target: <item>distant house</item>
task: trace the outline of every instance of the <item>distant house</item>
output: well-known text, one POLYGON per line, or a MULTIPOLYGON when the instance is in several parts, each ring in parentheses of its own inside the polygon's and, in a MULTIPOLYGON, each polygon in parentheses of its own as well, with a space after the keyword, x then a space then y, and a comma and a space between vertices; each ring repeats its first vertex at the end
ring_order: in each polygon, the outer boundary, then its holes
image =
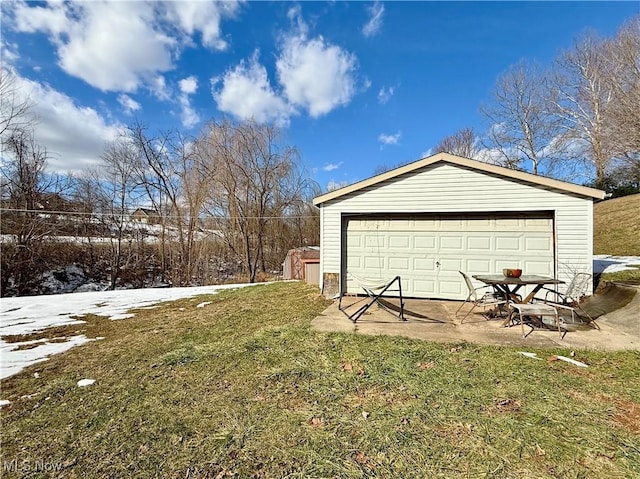
POLYGON ((161 220, 161 217, 157 211, 152 209, 142 208, 137 208, 131 215, 131 220, 139 223, 148 224, 160 224, 161 220))

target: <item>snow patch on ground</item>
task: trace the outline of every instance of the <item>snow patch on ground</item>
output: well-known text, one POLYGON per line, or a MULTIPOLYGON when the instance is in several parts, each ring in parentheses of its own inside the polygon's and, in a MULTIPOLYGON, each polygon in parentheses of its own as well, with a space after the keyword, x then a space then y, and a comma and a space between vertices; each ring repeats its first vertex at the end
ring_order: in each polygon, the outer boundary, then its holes
POLYGON ((75 346, 89 342, 94 340, 88 338, 84 335, 70 337, 64 342, 50 342, 47 340, 39 340, 9 343, 0 340, 0 354, 2 358, 0 366, 0 379, 6 378, 18 373, 27 367, 38 362, 47 361, 50 355, 61 353, 75 346), (17 349, 23 346, 35 344, 41 342, 43 343, 35 347, 27 349, 17 349))
MULTIPOLYGON (((15 297, 3 298, 0 304, 0 336, 6 336, 27 334, 58 326, 85 323, 80 318, 88 314, 93 314, 108 317, 113 320, 125 319, 134 316, 129 310, 154 307, 158 303, 208 294, 213 294, 226 289, 236 289, 257 284, 232 284, 211 286, 172 288, 156 288, 60 294, 56 295, 15 297)), ((0 379, 16 374, 26 367, 41 361, 46 361, 50 355, 64 352, 72 347, 92 340, 83 335, 68 338, 65 342, 50 342, 46 339, 10 343, 0 340, 0 379), (41 343, 34 348, 18 350, 18 347, 41 343)))
POLYGON ((195 306, 198 308, 203 308, 207 305, 212 304, 212 302, 210 301, 206 301, 206 302, 199 303, 199 304, 195 306))
POLYGON ((79 318, 89 314, 108 317, 114 320, 132 317, 130 310, 154 305, 161 302, 171 301, 200 295, 213 294, 226 289, 234 289, 252 285, 248 284, 225 285, 175 288, 156 288, 61 294, 57 295, 18 297, 3 298, 0 308, 0 336, 26 334, 57 326, 84 323, 79 318))
POLYGON ((96 380, 94 379, 82 379, 77 382, 77 386, 80 387, 85 387, 94 384, 96 380))
POLYGON ((638 269, 638 265, 640 265, 640 256, 622 256, 600 255, 594 255, 593 266, 593 273, 596 274, 617 272, 627 270, 638 269), (635 265, 635 268, 630 265, 635 265))

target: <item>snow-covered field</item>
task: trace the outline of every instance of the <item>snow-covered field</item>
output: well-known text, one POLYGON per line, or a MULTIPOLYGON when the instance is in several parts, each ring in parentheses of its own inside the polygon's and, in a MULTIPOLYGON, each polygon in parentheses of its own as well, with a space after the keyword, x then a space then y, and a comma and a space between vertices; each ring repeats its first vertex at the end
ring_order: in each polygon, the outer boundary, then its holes
MULTIPOLYGON (((75 293, 52 295, 3 298, 0 302, 0 336, 26 334, 57 326, 82 323, 81 316, 92 314, 108 317, 113 320, 124 319, 134 316, 129 310, 140 308, 151 308, 158 303, 207 294, 214 294, 225 289, 232 289, 257 285, 253 284, 218 285, 216 286, 120 290, 114 291, 75 293)), ((51 342, 47 340, 41 340, 11 343, 0 340, 0 379, 12 376, 31 364, 47 360, 50 355, 63 352, 72 347, 92 340, 82 335, 65 338, 65 342, 51 342), (21 346, 37 343, 39 345, 30 349, 16 350, 21 346)))

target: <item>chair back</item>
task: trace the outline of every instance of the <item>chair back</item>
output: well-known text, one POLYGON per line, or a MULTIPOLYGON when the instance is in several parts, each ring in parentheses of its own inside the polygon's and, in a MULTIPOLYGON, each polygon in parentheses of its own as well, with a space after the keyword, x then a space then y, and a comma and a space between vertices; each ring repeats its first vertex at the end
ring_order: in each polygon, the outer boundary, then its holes
POLYGON ((460 271, 459 272, 463 278, 469 291, 469 295, 475 300, 477 300, 477 294, 473 285, 470 278, 464 272, 460 271))
POLYGON ((584 296, 592 276, 591 274, 587 273, 577 273, 572 280, 567 288, 565 295, 569 299, 575 302, 579 302, 582 297, 584 296))

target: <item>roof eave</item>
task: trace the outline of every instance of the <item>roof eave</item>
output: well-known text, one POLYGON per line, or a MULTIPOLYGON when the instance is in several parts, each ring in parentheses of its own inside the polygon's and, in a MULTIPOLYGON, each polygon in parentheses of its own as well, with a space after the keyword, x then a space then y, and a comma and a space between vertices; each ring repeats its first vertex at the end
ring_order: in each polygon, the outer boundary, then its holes
POLYGON ((438 153, 401 167, 324 194, 314 198, 313 204, 317 206, 345 195, 356 192, 362 189, 419 169, 441 161, 522 181, 545 187, 551 188, 595 199, 605 199, 606 192, 599 190, 545 177, 482 162, 445 153, 438 153))

